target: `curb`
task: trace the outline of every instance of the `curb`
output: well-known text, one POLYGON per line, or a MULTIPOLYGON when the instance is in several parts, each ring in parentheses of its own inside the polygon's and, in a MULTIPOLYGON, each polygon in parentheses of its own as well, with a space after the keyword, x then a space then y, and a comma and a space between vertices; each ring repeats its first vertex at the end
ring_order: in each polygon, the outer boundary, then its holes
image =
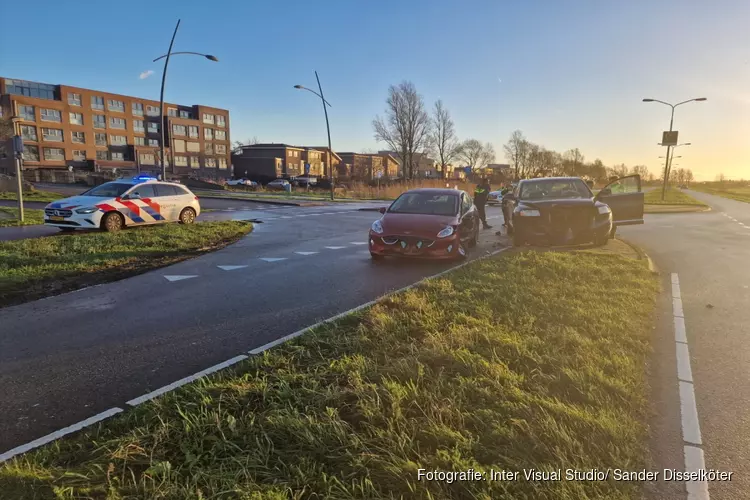
POLYGON ((324 206, 325 204, 317 202, 292 202, 273 200, 255 199, 251 198, 228 196, 206 195, 200 195, 199 193, 198 198, 216 199, 234 201, 239 201, 287 206, 324 206))
POLYGON ((358 211, 376 212, 380 212, 379 211, 381 207, 367 207, 365 208, 359 208, 358 211))
POLYGON ((617 237, 618 241, 623 242, 636 252, 639 256, 639 260, 645 260, 647 264, 649 271, 656 273, 658 271, 653 261, 647 253, 642 249, 636 245, 620 237, 617 237))

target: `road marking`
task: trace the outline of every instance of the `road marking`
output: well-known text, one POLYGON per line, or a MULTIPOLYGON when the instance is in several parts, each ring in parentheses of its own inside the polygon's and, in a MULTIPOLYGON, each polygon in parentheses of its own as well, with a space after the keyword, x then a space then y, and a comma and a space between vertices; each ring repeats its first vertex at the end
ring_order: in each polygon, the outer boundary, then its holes
MULTIPOLYGON (((702 438, 699 421, 685 325, 685 321, 678 274, 671 273, 673 314, 680 407, 684 454, 685 470, 695 472, 699 470, 705 470, 705 460, 703 450, 697 447, 702 445, 702 438)), ((689 500, 709 500, 708 486, 706 481, 684 481, 689 500)))
POLYGON ((194 278, 199 276, 197 275, 165 275, 164 278, 171 282, 179 281, 194 278))
POLYGON ((280 218, 285 219, 289 219, 293 217, 289 216, 281 216, 280 218))
POLYGON ((350 242, 350 244, 355 245, 366 245, 369 243, 367 242, 350 242))
POLYGON ((260 260, 263 260, 267 262, 275 262, 280 261, 287 260, 287 258, 260 258, 260 260))
POLYGON ((346 247, 344 246, 327 246, 324 248, 335 250, 342 249, 346 247))
POLYGON ((223 266, 216 266, 219 268, 226 271, 228 271, 249 267, 246 265, 225 265, 223 266))
POLYGON ((76 432, 86 427, 99 422, 123 411, 121 408, 115 407, 76 423, 47 435, 12 449, 0 455, 0 463, 10 459, 17 455, 22 454, 51 442, 71 433, 76 432))
POLYGON ((128 405, 135 406, 144 402, 152 399, 186 384, 227 367, 232 365, 247 358, 247 355, 240 355, 189 376, 167 385, 127 402, 128 405))
POLYGON ((296 252, 295 253, 306 256, 316 254, 319 252, 298 252, 300 251, 296 252))

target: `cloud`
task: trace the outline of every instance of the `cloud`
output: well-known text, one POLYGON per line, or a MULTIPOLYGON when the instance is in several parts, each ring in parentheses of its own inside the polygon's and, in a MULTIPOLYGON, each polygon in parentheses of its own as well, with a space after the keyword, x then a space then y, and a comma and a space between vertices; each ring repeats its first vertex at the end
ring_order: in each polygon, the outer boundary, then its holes
POLYGON ((139 77, 142 80, 147 78, 151 76, 154 72, 152 70, 149 70, 142 72, 139 77))

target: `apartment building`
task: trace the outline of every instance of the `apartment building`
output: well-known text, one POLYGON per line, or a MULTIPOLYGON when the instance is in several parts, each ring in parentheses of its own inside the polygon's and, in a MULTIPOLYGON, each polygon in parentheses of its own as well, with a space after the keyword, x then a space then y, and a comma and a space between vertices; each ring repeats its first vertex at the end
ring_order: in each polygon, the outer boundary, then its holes
MULTIPOLYGON (((3 118, 13 117, 16 134, 21 135, 24 143, 23 162, 25 169, 51 169, 86 168, 99 171, 116 169, 122 171, 160 172, 161 127, 165 127, 165 162, 168 176, 192 174, 200 177, 231 178, 231 154, 228 110, 201 105, 181 105, 166 102, 161 117, 158 101, 63 85, 54 85, 0 77, 0 113, 3 118)), ((13 158, 0 158, 0 171, 13 169, 13 158)))
POLYGON ((366 153, 343 152, 339 154, 342 160, 342 163, 346 165, 352 179, 358 180, 369 181, 379 178, 389 178, 389 172, 393 172, 393 164, 394 158, 387 162, 382 154, 366 153), (387 169, 386 163, 391 167, 387 169))
POLYGON ((300 176, 304 174, 304 156, 310 148, 306 148, 280 143, 263 143, 241 146, 241 151, 232 156, 232 161, 235 168, 235 177, 242 177, 261 182, 267 182, 276 178, 300 176))

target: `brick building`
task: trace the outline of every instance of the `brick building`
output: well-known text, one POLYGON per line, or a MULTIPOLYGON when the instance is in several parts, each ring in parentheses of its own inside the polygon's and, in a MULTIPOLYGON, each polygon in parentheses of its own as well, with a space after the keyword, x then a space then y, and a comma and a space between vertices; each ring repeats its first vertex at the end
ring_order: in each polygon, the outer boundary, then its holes
MULTIPOLYGON (((226 178, 231 176, 231 154, 228 111, 203 105, 189 106, 165 103, 164 116, 160 116, 159 102, 151 100, 62 85, 52 85, 0 77, 0 113, 3 118, 15 117, 16 132, 24 138, 24 169, 66 170, 70 167, 97 170, 160 172, 160 155, 161 127, 166 126, 165 147, 167 174, 181 175, 192 174, 199 177, 226 178)), ((0 158, 0 171, 14 171, 12 157, 0 158)))

